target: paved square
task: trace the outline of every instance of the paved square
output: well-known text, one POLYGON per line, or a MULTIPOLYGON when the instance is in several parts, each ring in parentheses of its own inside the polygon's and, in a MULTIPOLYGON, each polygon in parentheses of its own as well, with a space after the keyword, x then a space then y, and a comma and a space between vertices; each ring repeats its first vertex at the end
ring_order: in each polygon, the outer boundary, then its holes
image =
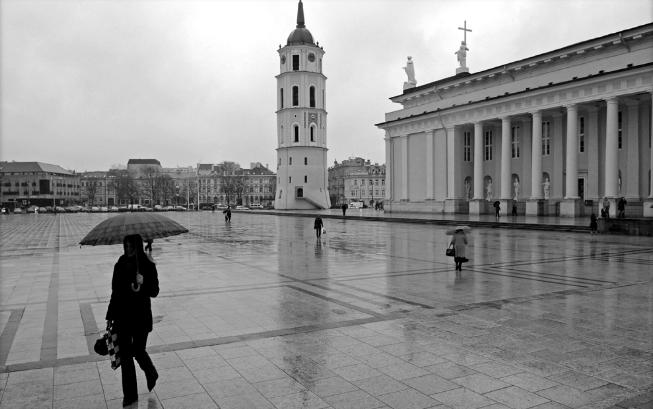
MULTIPOLYGON (((456 277, 451 259, 443 255, 448 243, 447 226, 325 218, 327 233, 319 242, 315 237, 310 217, 235 212, 230 225, 216 212, 166 214, 189 228, 189 234, 155 241, 153 254, 160 275, 161 293, 153 302, 155 325, 148 346, 161 377, 153 393, 146 393, 144 377, 139 373, 140 407, 152 408, 315 408, 612 407, 620 402, 650 402, 653 385, 653 239, 644 237, 598 236, 576 233, 477 228, 471 231, 470 262, 464 265, 462 276, 456 277)), ((0 408, 112 408, 121 406, 120 373, 112 371, 107 361, 93 353, 92 346, 104 324, 113 266, 121 252, 121 246, 79 247, 78 242, 93 226, 111 215, 99 214, 2 215, 0 231, 0 408)))

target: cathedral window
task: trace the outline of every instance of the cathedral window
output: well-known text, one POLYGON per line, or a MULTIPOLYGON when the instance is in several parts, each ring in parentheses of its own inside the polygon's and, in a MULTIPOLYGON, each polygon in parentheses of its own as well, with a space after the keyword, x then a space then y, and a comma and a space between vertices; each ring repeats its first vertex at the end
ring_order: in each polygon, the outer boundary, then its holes
POLYGON ((512 154, 512 158, 519 158, 520 156, 520 141, 519 126, 512 126, 511 129, 511 140, 512 154))
POLYGON ((289 176, 289 183, 292 183, 292 178, 293 177, 289 176))
POLYGON ((304 157, 304 164, 307 165, 308 163, 308 158, 306 157, 304 157))
POLYGON ((469 131, 465 131, 463 135, 463 151, 464 161, 467 162, 471 161, 471 132, 469 131))
POLYGON ((307 179, 307 175, 305 175, 304 178, 304 183, 308 183, 307 179))
POLYGON ((293 130, 294 128, 294 142, 297 143, 299 142, 299 127, 298 125, 294 125, 293 130))
POLYGON ((280 107, 283 108, 284 108, 284 101, 283 88, 281 88, 280 91, 280 107))
POLYGON ((292 165, 292 157, 289 157, 289 165, 292 165))
POLYGON ((492 131, 491 130, 485 132, 485 137, 484 135, 485 143, 485 160, 488 161, 492 160, 492 131))
POLYGON ((618 113, 618 149, 622 149, 623 144, 622 133, 622 113, 620 110, 618 113))
POLYGON ((297 86, 293 86, 292 91, 292 105, 294 106, 298 106, 299 104, 299 87, 297 86))
POLYGON ((579 135, 578 139, 579 145, 579 152, 581 153, 585 152, 585 121, 583 116, 579 117, 579 135))
POLYGON ((298 71, 299 69, 299 55, 293 55, 292 58, 292 67, 293 71, 298 71))
POLYGON ((545 121, 543 122, 542 123, 542 156, 549 156, 550 154, 551 137, 550 130, 551 129, 549 121, 545 121))
POLYGON ((315 142, 314 137, 314 133, 315 127, 311 126, 310 129, 310 140, 311 142, 315 142))
POLYGON ((309 87, 309 103, 311 108, 314 108, 315 106, 315 88, 316 87, 313 86, 309 87))

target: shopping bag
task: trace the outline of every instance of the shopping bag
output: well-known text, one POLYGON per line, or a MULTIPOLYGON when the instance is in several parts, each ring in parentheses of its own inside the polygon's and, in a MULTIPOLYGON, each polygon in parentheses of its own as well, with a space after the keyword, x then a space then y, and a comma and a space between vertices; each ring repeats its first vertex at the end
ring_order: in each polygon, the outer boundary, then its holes
POLYGON ((454 248, 450 246, 450 247, 447 248, 445 254, 450 257, 455 257, 455 248, 454 248))
POLYGON ((107 348, 111 363, 111 368, 115 370, 121 365, 121 362, 119 354, 119 343, 118 336, 113 327, 114 326, 108 325, 105 337, 107 348))
POLYGON ((326 230, 324 227, 322 230, 322 234, 326 234, 326 230))

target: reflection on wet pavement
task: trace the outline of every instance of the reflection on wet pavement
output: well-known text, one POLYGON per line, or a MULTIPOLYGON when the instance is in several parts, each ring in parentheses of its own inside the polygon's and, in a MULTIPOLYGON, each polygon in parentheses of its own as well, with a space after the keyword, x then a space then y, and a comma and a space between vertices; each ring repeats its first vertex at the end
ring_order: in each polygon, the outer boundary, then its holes
MULTIPOLYGON (((327 234, 317 241, 310 218, 236 212, 228 224, 218 212, 167 213, 190 229, 189 234, 154 241, 154 253, 161 282, 161 295, 152 302, 156 324, 148 343, 161 377, 154 392, 141 395, 138 407, 305 408, 611 407, 644 404, 653 398, 653 296, 650 273, 653 262, 653 239, 640 237, 596 236, 574 233, 478 228, 470 232, 469 259, 457 277, 451 259, 443 255, 449 239, 444 226, 333 219, 325 219, 327 234)), ((92 345, 104 323, 113 264, 121 252, 120 246, 79 247, 77 241, 108 215, 97 214, 3 216, 0 226, 0 409, 27 407, 118 407, 122 397, 119 374, 92 352, 92 345)), ((144 380, 139 378, 139 391, 146 391, 144 380)))

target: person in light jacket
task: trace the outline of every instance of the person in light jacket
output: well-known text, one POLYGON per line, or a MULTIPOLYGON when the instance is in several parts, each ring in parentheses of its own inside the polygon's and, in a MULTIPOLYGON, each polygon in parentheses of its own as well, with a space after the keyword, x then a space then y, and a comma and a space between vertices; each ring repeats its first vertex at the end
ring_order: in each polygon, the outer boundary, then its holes
POLYGON ((123 396, 123 407, 130 405, 138 400, 137 382, 134 362, 134 358, 145 373, 148 388, 150 392, 154 387, 158 378, 158 374, 146 350, 147 338, 153 327, 151 304, 151 299, 159 294, 159 284, 156 266, 144 252, 142 237, 137 234, 126 236, 123 241, 124 253, 118 260, 114 267, 112 282, 112 292, 106 316, 107 324, 113 327, 118 337, 118 355, 121 361, 121 368, 123 396))
POLYGON ((456 229, 454 234, 451 240, 451 244, 455 250, 455 254, 454 259, 456 267, 456 271, 462 271, 462 263, 467 261, 466 254, 466 247, 468 242, 464 229, 456 229))

